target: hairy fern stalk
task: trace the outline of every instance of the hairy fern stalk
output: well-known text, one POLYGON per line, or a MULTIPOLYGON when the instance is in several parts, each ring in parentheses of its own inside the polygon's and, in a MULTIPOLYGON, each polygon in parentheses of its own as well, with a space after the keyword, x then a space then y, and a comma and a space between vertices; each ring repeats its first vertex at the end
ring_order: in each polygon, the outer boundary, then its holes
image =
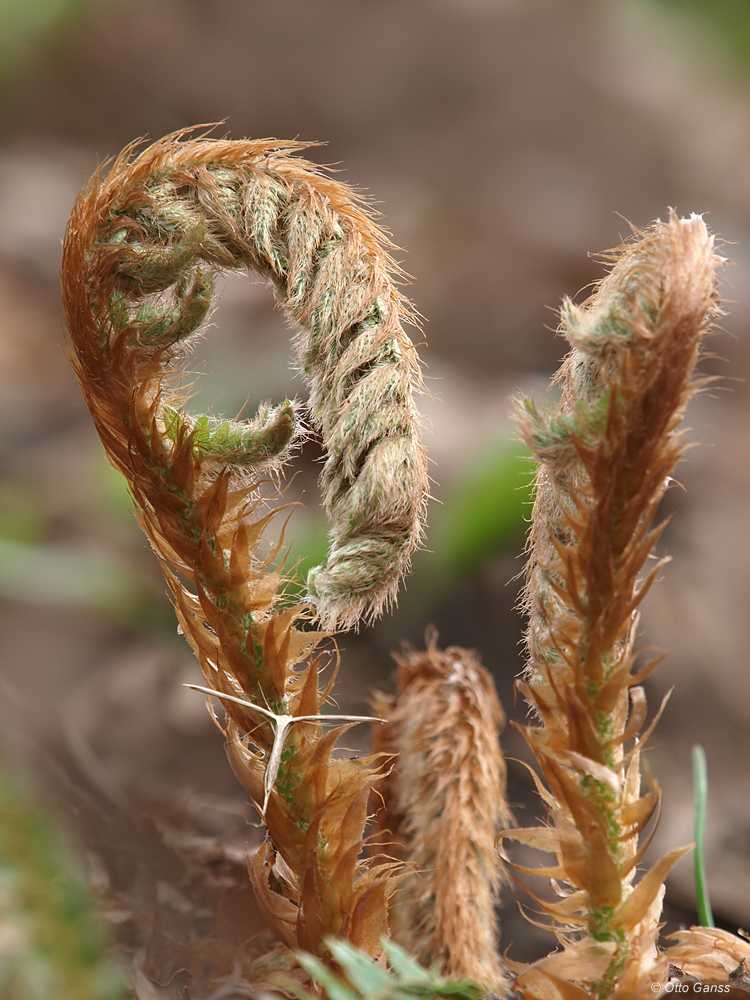
MULTIPOLYGON (((519 685, 535 719, 522 729, 542 772, 536 782, 550 814, 546 826, 515 830, 505 796, 505 765, 497 740, 504 718, 491 678, 472 651, 439 648, 432 633, 423 652, 406 647, 398 658, 397 694, 375 696, 376 719, 322 713, 331 685, 320 687, 321 645, 335 630, 374 618, 391 602, 422 532, 428 478, 412 393, 420 381, 416 353, 401 324, 409 316, 386 241, 351 191, 299 157, 300 144, 275 141, 220 141, 178 133, 137 152, 131 146, 83 189, 68 224, 62 266, 63 298, 73 364, 110 461, 127 479, 142 527, 161 563, 180 625, 201 666, 210 712, 224 736, 231 766, 267 826, 268 837, 248 866, 259 907, 298 976, 310 976, 332 999, 449 996, 475 1000, 485 991, 537 1000, 640 1000, 666 987, 675 969, 703 984, 738 982, 750 943, 721 931, 694 927, 660 950, 657 941, 664 878, 687 848, 675 848, 637 880, 644 830, 660 803, 655 781, 642 788, 640 755, 648 734, 643 680, 656 663, 636 668, 633 649, 639 606, 665 560, 641 572, 664 526, 651 524, 686 444, 680 426, 687 401, 703 383, 692 374, 717 305, 716 270, 720 260, 702 219, 671 216, 614 253, 612 270, 584 305, 563 304, 562 329, 572 349, 555 379, 558 401, 543 408, 526 399, 518 407, 521 434, 538 463, 525 592, 528 665, 519 685), (310 386, 310 403, 264 404, 250 421, 189 415, 181 365, 211 308, 215 273, 222 268, 249 268, 268 278, 299 330, 295 357, 310 386), (278 553, 258 554, 271 517, 259 485, 274 476, 304 433, 303 418, 320 433, 327 457, 320 481, 331 525, 329 557, 308 578, 309 602, 294 604, 285 598, 278 553), (501 960, 494 909, 505 871, 498 845, 509 838, 555 855, 555 862, 530 871, 551 879, 559 899, 538 899, 563 947, 530 966, 501 960), (351 725, 380 722, 373 755, 348 760, 334 754, 336 741, 351 725), (365 852, 371 811, 379 837, 365 852), (385 939, 390 934, 432 973, 385 939)), ((303 1000, 312 996, 297 977, 276 986, 303 1000)))

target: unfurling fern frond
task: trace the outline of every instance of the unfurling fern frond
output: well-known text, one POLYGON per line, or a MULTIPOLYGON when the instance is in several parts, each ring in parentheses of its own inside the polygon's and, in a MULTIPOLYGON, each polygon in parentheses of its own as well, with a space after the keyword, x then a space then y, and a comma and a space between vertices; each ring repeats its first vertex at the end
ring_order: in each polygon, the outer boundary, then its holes
POLYGON ((163 567, 182 630, 199 659, 207 687, 220 698, 227 719, 220 723, 233 769, 267 823, 270 839, 252 860, 251 875, 261 910, 284 944, 322 953, 326 936, 341 936, 375 954, 387 929, 387 898, 392 888, 390 863, 361 858, 370 790, 383 767, 379 758, 341 759, 333 754, 336 739, 356 720, 332 716, 345 723, 325 732, 322 708, 331 687, 319 687, 317 647, 329 633, 306 627, 313 613, 328 627, 348 626, 379 613, 392 598, 421 534, 427 478, 412 390, 420 379, 414 348, 401 327, 408 310, 392 279, 399 272, 387 253, 387 242, 351 191, 297 156, 298 142, 193 140, 177 133, 136 154, 130 147, 82 190, 68 225, 62 265, 63 299, 76 374, 111 463, 127 478, 142 526, 163 567), (217 269, 246 267, 272 280, 284 308, 301 326, 295 353, 310 386, 310 419, 320 430, 328 456, 321 480, 332 526, 329 562, 311 574, 311 604, 290 605, 279 597, 282 571, 256 553, 272 513, 260 513, 258 478, 279 467, 301 434, 299 404, 264 405, 251 421, 217 421, 184 413, 179 364, 208 313, 217 269))

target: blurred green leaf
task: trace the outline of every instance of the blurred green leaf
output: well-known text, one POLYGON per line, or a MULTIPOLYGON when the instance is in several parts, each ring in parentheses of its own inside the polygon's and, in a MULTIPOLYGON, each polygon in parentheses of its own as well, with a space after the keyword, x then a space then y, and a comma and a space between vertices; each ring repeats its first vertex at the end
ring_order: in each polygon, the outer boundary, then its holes
POLYGON ((346 942, 331 940, 330 945, 335 959, 344 971, 350 983, 359 994, 366 996, 387 992, 397 980, 396 976, 384 968, 374 963, 370 957, 350 946, 346 942))
POLYGON ((91 485, 91 495, 94 502, 106 512, 108 519, 113 514, 117 516, 118 520, 132 527, 134 536, 142 537, 134 513, 135 505, 132 499, 127 482, 124 476, 110 465, 102 448, 96 444, 95 458, 93 464, 93 473, 91 485))
MULTIPOLYGON (((452 980, 444 978, 433 969, 425 969, 393 942, 384 940, 383 945, 389 968, 376 964, 370 957, 344 940, 329 938, 327 944, 342 974, 335 973, 312 955, 302 954, 298 956, 299 962, 330 1000, 429 1000, 436 997, 454 998, 454 1000, 477 1000, 485 994, 484 989, 466 980, 452 980)), ((278 984, 299 1000, 315 1000, 315 995, 290 978, 279 976, 278 984)))
POLYGON ((293 512, 289 531, 294 537, 289 548, 289 554, 285 560, 285 567, 294 580, 287 586, 287 593, 304 600, 305 582, 309 571, 312 567, 326 562, 328 547, 327 524, 321 512, 318 517, 307 512, 307 521, 298 531, 293 512))
POLYGON ((129 619, 144 602, 144 586, 136 577, 116 560, 106 554, 66 545, 41 545, 25 544, 0 537, 0 596, 32 605, 87 609, 104 612, 120 619, 129 619))
POLYGON ((16 63, 29 55, 38 44, 62 25, 68 17, 86 4, 89 0, 0 0, 0 72, 6 72, 16 63))
POLYGON ((47 521, 41 502, 31 491, 15 481, 8 480, 0 484, 0 537, 18 542, 33 543, 40 541, 47 526, 47 521))
POLYGON ((463 574, 482 564, 495 552, 523 538, 525 531, 524 517, 530 514, 534 468, 521 444, 516 441, 502 441, 482 452, 481 457, 461 474, 445 498, 443 505, 433 512, 427 546, 434 554, 434 560, 444 573, 463 574))
POLYGON ((86 882, 58 833, 53 817, 45 812, 16 777, 0 770, 0 956, 0 995, 5 1000, 117 1000, 126 996, 117 968, 104 957, 106 937, 103 927, 93 918, 86 882))
POLYGON ((734 59, 735 63, 746 71, 750 70, 750 3, 746 0, 651 0, 658 6, 688 15, 695 21, 700 30, 710 33, 727 51, 734 59))

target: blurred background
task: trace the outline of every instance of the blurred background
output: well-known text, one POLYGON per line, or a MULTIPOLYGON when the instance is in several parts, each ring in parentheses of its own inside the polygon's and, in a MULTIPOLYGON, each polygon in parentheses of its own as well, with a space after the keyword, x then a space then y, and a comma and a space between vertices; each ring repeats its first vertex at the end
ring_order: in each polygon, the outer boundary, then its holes
MULTIPOLYGON (((475 647, 492 671, 511 719, 526 715, 513 696, 513 679, 522 667, 517 593, 530 477, 509 418, 509 396, 520 390, 541 395, 566 348, 554 332, 560 296, 574 295, 603 272, 592 255, 669 211, 700 212, 725 240, 727 312, 703 369, 721 380, 688 411, 693 449, 664 505, 674 516, 662 545, 674 558, 643 609, 643 645, 674 650, 648 686, 652 711, 670 686, 677 685, 648 755, 666 797, 654 853, 692 840, 691 744, 704 743, 709 768, 708 873, 716 917, 728 927, 750 926, 750 523, 750 392, 750 12, 746 0, 105 0, 0 0, 0 723, 7 770, 24 774, 69 839, 116 937, 154 981, 165 982, 183 965, 198 977, 195 941, 214 936, 230 950, 259 929, 244 871, 245 847, 261 837, 198 695, 181 686, 199 672, 177 631, 162 579, 131 514, 128 492, 108 466, 66 359, 58 284, 61 236, 77 191, 98 164, 140 135, 152 138, 195 123, 221 121, 215 135, 322 140, 309 155, 373 198, 413 280, 408 292, 424 320, 422 356, 430 395, 421 399, 434 486, 426 551, 419 554, 398 611, 374 628, 343 638, 338 700, 344 711, 362 711, 373 687, 390 685, 391 652, 403 639, 420 644, 427 624, 436 624, 443 643, 475 647)), ((268 288, 243 275, 226 280, 212 327, 196 351, 195 368, 208 376, 194 405, 226 413, 304 392, 289 366, 289 329, 268 288)), ((317 502, 315 446, 309 446, 296 464, 293 562, 314 559, 326 542, 317 502)), ((518 960, 547 951, 553 939, 522 922, 513 903, 503 909, 503 945, 518 960)), ((691 863, 683 860, 668 885, 670 928, 694 920, 691 863)), ((511 761, 510 790, 522 826, 539 812, 523 767, 511 761)), ((510 757, 528 756, 510 727, 504 741, 510 757)))

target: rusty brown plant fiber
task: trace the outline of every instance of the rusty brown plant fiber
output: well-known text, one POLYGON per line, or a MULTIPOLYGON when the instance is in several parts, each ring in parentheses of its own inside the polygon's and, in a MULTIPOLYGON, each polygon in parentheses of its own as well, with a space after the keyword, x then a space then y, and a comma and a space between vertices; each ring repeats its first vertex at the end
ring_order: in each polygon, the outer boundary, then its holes
POLYGON ((640 762, 647 702, 640 681, 655 664, 636 671, 633 649, 638 607, 666 560, 657 561, 643 577, 641 570, 665 524, 651 526, 659 503, 687 446, 679 426, 688 401, 702 383, 694 374, 703 339, 718 308, 716 270, 720 260, 701 217, 682 219, 673 214, 613 253, 614 267, 582 306, 564 302, 561 328, 572 349, 554 380, 560 391, 559 401, 543 409, 527 399, 519 402, 517 423, 538 465, 524 600, 529 622, 526 638, 528 665, 520 687, 538 722, 522 728, 549 788, 544 794, 550 820, 548 828, 506 831, 503 835, 556 854, 556 863, 533 871, 554 880, 562 897, 558 902, 537 901, 556 926, 564 951, 529 967, 517 966, 517 989, 522 997, 642 997, 649 993, 654 982, 666 982, 666 966, 655 954, 664 877, 688 847, 671 851, 634 885, 635 870, 645 848, 639 837, 660 802, 654 781, 642 792, 640 762))
POLYGON ((506 767, 497 740, 505 719, 491 676, 473 652, 455 647, 439 650, 435 632, 430 634, 424 652, 406 646, 397 658, 397 696, 378 695, 374 706, 387 723, 376 732, 376 748, 394 756, 392 771, 379 787, 385 807, 378 816, 379 826, 395 837, 398 856, 414 869, 405 876, 396 895, 392 919, 395 938, 425 965, 435 964, 444 976, 469 978, 489 990, 504 994, 508 984, 499 959, 494 909, 502 873, 495 845, 496 834, 513 820, 505 796, 506 767))
POLYGON ((387 900, 393 886, 391 863, 362 856, 370 792, 383 767, 378 758, 342 759, 334 755, 335 743, 352 722, 325 731, 322 710, 333 680, 321 689, 317 675, 326 655, 317 649, 329 633, 304 627, 314 611, 309 604, 288 605, 278 592, 284 581, 275 553, 257 555, 273 512, 264 511, 257 478, 280 463, 299 435, 297 405, 263 406, 254 421, 217 421, 185 415, 175 365, 208 312, 215 268, 249 266, 272 278, 286 307, 307 327, 297 349, 312 386, 312 410, 330 451, 323 478, 334 520, 332 557, 322 575, 328 588, 318 611, 326 620, 349 624, 368 606, 372 615, 391 596, 420 532, 424 464, 410 390, 418 374, 412 346, 401 329, 402 301, 391 282, 382 237, 348 190, 296 157, 297 143, 216 141, 173 135, 138 153, 129 148, 82 189, 66 230, 62 267, 63 301, 75 370, 110 461, 127 479, 142 527, 162 565, 182 631, 196 654, 208 688, 222 696, 222 714, 215 714, 235 774, 264 817, 270 835, 249 866, 256 897, 269 925, 286 946, 324 955, 327 936, 342 937, 376 956, 387 931, 387 900))

